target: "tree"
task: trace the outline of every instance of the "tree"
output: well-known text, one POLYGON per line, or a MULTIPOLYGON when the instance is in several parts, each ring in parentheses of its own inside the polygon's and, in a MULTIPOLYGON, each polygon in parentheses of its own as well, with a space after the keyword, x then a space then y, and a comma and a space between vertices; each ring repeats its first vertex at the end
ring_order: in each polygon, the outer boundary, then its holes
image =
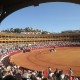
POLYGON ((15 30, 14 28, 14 33, 21 33, 21 29, 17 28, 15 30))
POLYGON ((10 28, 10 32, 14 32, 14 29, 12 28, 10 28))
POLYGON ((49 32, 45 31, 42 31, 42 34, 47 34, 49 32))

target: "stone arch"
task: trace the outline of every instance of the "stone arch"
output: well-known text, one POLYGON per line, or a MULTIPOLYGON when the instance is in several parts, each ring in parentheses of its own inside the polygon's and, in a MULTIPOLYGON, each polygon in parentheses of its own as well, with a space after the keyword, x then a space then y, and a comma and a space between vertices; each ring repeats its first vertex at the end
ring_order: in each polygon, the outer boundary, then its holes
POLYGON ((10 14, 13 13, 13 12, 25 7, 34 6, 40 6, 38 5, 42 3, 53 2, 69 2, 77 4, 80 4, 80 0, 1 0, 0 3, 0 22, 6 17, 10 14))

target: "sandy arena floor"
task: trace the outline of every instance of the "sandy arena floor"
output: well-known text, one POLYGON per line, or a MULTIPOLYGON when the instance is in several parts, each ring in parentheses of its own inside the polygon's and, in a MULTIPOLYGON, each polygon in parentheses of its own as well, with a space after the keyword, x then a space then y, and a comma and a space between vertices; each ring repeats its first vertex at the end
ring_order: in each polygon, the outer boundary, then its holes
POLYGON ((72 69, 74 74, 75 75, 80 76, 80 60, 79 62, 80 56, 80 47, 66 47, 62 48, 56 48, 56 52, 50 52, 49 49, 40 50, 28 52, 24 53, 16 54, 10 57, 10 61, 13 62, 18 65, 22 66, 22 67, 34 70, 43 70, 50 66, 51 67, 53 71, 57 68, 62 69, 66 74, 71 66, 72 69))

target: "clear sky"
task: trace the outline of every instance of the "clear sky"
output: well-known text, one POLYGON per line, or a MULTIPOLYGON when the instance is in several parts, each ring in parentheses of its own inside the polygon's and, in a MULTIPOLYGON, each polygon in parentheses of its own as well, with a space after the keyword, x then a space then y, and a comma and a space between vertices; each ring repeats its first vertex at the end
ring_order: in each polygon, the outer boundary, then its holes
POLYGON ((40 4, 40 5, 36 7, 32 6, 24 8, 14 12, 14 13, 11 14, 2 21, 0 27, 0 31, 5 29, 14 28, 20 28, 31 27, 35 29, 46 30, 44 31, 55 32, 60 32, 66 30, 80 30, 80 5, 78 4, 71 3, 57 2, 54 2, 50 3, 46 3, 40 4))

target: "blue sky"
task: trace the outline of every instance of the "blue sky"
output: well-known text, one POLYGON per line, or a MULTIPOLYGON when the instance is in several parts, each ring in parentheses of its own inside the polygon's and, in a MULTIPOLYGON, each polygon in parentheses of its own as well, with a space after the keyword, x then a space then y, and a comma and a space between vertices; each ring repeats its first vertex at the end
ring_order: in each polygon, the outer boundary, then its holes
POLYGON ((66 30, 80 30, 80 5, 78 4, 71 3, 57 2, 51 2, 53 3, 48 3, 40 4, 40 5, 36 7, 32 6, 24 8, 14 12, 14 13, 11 14, 2 21, 0 27, 0 31, 5 29, 14 28, 20 28, 31 27, 35 29, 46 30, 44 31, 55 32, 60 32, 66 30))

